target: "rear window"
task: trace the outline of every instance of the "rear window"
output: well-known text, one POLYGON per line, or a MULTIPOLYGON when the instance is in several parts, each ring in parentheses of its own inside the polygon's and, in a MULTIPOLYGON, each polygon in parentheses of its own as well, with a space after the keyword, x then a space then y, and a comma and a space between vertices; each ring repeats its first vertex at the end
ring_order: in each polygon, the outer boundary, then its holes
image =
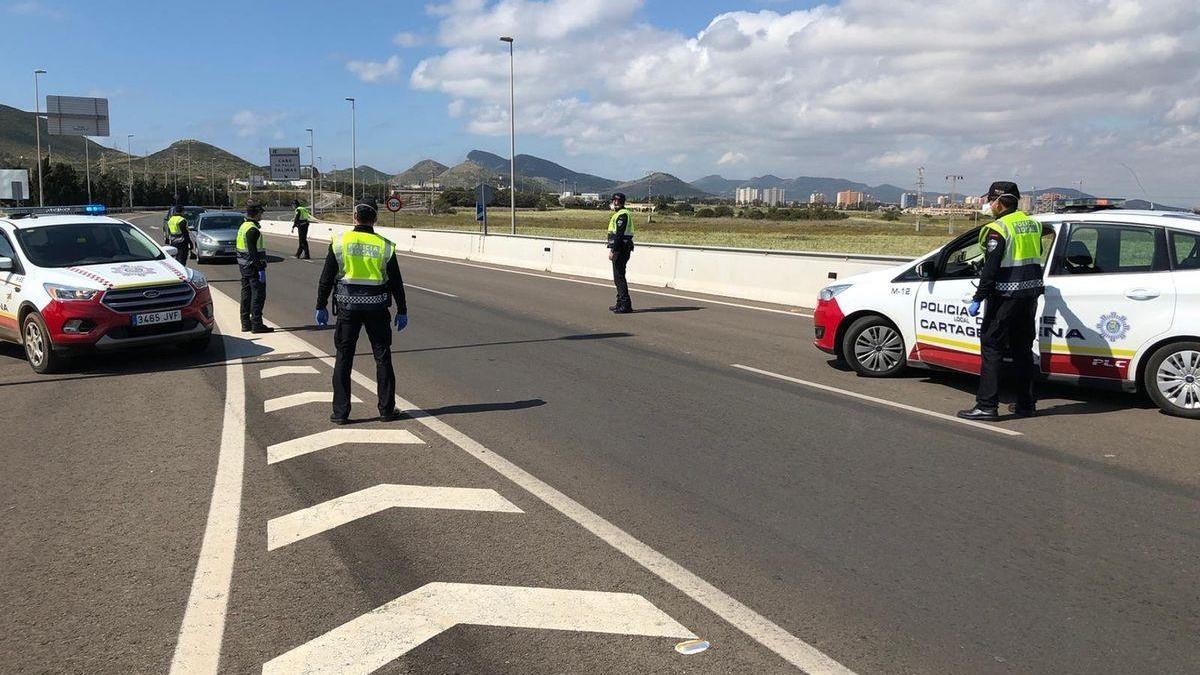
POLYGON ((1174 268, 1178 270, 1200 270, 1200 234, 1177 231, 1171 231, 1172 251, 1174 268))

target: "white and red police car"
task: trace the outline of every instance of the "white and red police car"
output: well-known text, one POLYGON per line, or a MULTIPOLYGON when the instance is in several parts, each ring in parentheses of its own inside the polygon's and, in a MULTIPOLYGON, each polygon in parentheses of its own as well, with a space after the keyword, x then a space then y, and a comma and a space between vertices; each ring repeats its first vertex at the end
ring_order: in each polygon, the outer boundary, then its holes
POLYGON ((179 265, 170 255, 169 247, 159 247, 134 226, 116 218, 90 215, 50 215, 33 213, 20 217, 0 215, 0 339, 22 344, 32 368, 42 374, 62 368, 70 356, 82 353, 174 342, 187 350, 202 351, 207 347, 213 327, 213 309, 206 279, 201 273, 179 265))
MULTIPOLYGON (((1069 211, 1032 216, 1043 224, 1045 293, 1039 305, 1035 358, 1044 377, 1053 380, 1145 391, 1165 413, 1200 419, 1200 217, 1195 214, 1102 208, 1109 200, 1067 204, 1069 211)), ((977 374, 980 368, 979 327, 982 318, 967 315, 967 306, 976 288, 982 255, 976 228, 922 258, 891 269, 863 274, 832 284, 821 290, 815 315, 816 347, 843 360, 862 376, 892 377, 908 366, 937 367, 977 374)))

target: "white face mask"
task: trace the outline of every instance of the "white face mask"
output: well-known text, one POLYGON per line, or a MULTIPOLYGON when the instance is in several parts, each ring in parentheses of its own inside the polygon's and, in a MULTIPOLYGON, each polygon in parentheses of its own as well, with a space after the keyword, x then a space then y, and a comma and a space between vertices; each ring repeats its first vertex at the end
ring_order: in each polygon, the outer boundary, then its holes
POLYGON ((610 203, 610 211, 614 211, 618 210, 618 205, 615 203, 610 203))
POLYGON ((984 202, 979 209, 980 213, 984 215, 989 217, 994 215, 991 202, 984 202))

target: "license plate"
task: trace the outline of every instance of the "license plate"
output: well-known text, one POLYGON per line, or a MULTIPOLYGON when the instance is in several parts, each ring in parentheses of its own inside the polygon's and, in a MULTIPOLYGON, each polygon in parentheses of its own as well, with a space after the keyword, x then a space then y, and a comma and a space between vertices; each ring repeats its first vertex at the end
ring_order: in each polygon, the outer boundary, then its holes
POLYGON ((134 315, 132 318, 132 326, 152 325, 180 321, 182 317, 181 310, 172 310, 134 315))

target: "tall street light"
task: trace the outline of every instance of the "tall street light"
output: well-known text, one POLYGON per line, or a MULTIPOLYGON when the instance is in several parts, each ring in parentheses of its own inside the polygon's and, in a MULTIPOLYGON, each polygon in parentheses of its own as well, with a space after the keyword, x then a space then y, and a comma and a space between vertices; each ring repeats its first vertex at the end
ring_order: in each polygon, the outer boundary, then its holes
POLYGON ((352 187, 351 202, 354 203, 356 199, 356 142, 356 101, 354 97, 346 97, 345 100, 351 102, 352 114, 352 164, 351 168, 352 180, 352 187))
POLYGON ((315 210, 315 149, 314 151, 315 139, 314 131, 311 127, 306 129, 310 136, 310 142, 308 146, 310 150, 310 202, 309 207, 315 210))
POLYGON ((132 187, 133 183, 132 164, 131 139, 134 137, 134 134, 127 134, 127 165, 129 184, 129 207, 133 209, 133 196, 132 187))
POLYGON ((40 97, 38 76, 47 72, 45 69, 37 69, 34 71, 35 91, 35 136, 37 144, 37 167, 39 194, 39 206, 44 206, 43 180, 42 159, 40 141, 40 97))
POLYGON ((516 235, 515 202, 516 177, 515 166, 515 100, 514 91, 515 87, 514 52, 514 38, 510 36, 501 36, 500 41, 508 43, 510 51, 510 209, 511 233, 516 235))

